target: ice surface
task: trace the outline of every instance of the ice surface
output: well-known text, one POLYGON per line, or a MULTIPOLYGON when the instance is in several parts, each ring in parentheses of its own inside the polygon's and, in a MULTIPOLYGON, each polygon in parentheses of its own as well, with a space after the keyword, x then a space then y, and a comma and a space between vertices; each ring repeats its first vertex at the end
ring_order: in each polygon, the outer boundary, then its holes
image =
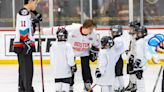
MULTIPOLYGON (((0 65, 0 92, 18 92, 18 65, 0 65)), ((153 65, 149 65, 144 74, 145 79, 146 91, 147 92, 152 92, 156 79, 157 78, 160 66, 153 65)), ((44 65, 44 76, 45 88, 45 92, 55 92, 54 89, 54 80, 51 71, 52 71, 50 66, 48 65, 44 65)), ((41 78, 40 67, 39 65, 35 65, 34 68, 34 73, 33 84, 35 91, 36 92, 42 92, 41 78)), ((75 79, 74 92, 84 92, 83 89, 83 85, 81 73, 81 67, 82 66, 78 65, 78 70, 76 74, 75 75, 75 79)), ((124 66, 124 77, 125 85, 129 84, 128 83, 128 79, 129 77, 126 73, 126 66, 124 66)), ((161 86, 162 74, 161 76, 156 89, 156 92, 161 92, 161 86)), ((96 65, 91 65, 91 66, 92 73, 94 80, 95 78, 94 74, 96 65)), ((100 92, 100 87, 95 85, 94 92, 100 92)))

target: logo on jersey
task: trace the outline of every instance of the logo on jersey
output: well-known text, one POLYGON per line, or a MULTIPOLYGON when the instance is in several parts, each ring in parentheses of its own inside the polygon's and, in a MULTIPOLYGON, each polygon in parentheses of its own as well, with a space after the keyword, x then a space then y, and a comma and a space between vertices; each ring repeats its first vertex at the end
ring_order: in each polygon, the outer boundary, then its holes
POLYGON ((155 35, 149 39, 148 44, 151 48, 152 46, 152 49, 155 48, 154 50, 158 53, 160 54, 164 54, 164 35, 162 34, 157 34, 155 35))
POLYGON ((20 39, 24 41, 25 40, 29 38, 28 35, 29 37, 28 33, 29 35, 29 28, 28 28, 24 30, 19 30, 20 35, 20 39))
POLYGON ((73 47, 74 50, 79 51, 85 51, 89 48, 90 44, 88 43, 76 42, 74 42, 73 47))
POLYGON ((22 15, 28 15, 28 11, 25 9, 24 8, 21 12, 22 15))

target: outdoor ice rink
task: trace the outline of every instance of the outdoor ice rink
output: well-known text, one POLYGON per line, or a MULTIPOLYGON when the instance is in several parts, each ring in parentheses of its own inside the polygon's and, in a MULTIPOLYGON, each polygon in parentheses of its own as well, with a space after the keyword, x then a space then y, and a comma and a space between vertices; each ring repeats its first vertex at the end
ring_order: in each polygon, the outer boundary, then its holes
MULTIPOLYGON (((0 92, 18 92, 18 65, 0 65, 0 92)), ((145 71, 144 73, 146 89, 146 92, 152 92, 155 82, 157 78, 160 67, 159 65, 149 65, 145 71)), ((45 88, 45 92, 55 92, 54 85, 54 80, 52 75, 52 71, 50 65, 44 65, 44 76, 45 88)), ((40 65, 35 65, 34 68, 34 75, 33 84, 35 91, 36 92, 42 92, 41 77, 40 69, 40 65)), ((78 65, 78 71, 76 72, 75 79, 74 92, 83 92, 83 86, 81 74, 81 67, 82 66, 78 65)), ((128 83, 128 78, 129 78, 127 74, 126 73, 126 66, 124 66, 124 77, 125 85, 129 84, 128 83)), ((156 92, 161 92, 161 84, 162 76, 161 74, 156 90, 156 92)), ((92 74, 94 79, 95 79, 95 76, 94 76, 96 65, 91 65, 92 74)), ((94 92, 100 92, 100 87, 96 86, 94 89, 94 92)))

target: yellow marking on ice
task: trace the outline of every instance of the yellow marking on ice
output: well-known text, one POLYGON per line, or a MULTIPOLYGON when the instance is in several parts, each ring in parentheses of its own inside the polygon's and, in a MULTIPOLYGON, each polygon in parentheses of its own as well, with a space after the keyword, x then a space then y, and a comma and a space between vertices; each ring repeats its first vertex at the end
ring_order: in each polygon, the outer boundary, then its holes
MULTIPOLYGON (((18 64, 18 61, 16 60, 0 60, 0 64, 18 64)), ((153 65, 157 65, 162 64, 160 65, 164 65, 164 59, 162 60, 161 60, 159 64, 156 64, 155 64, 150 60, 148 60, 148 64, 153 65)), ((43 60, 43 64, 48 65, 50 64, 50 60, 43 60)), ((40 64, 40 60, 34 60, 34 64, 36 65, 40 64)), ((76 60, 76 62, 75 60, 76 64, 81 64, 80 60, 76 60)), ((97 64, 97 61, 93 62, 90 62, 90 64, 97 64)), ((125 65, 127 63, 125 59, 124 62, 125 65)))

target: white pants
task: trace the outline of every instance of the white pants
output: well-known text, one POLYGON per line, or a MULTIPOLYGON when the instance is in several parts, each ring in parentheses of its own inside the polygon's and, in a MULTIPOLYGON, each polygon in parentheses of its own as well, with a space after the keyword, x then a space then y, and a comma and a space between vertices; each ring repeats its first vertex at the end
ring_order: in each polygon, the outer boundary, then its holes
POLYGON ((130 82, 134 84, 136 84, 136 78, 137 80, 136 75, 137 74, 131 74, 129 77, 130 82))
POLYGON ((144 78, 140 79, 141 80, 137 79, 136 81, 137 85, 137 92, 145 92, 145 87, 144 78))
POLYGON ((55 92, 64 92, 62 91, 66 92, 69 92, 70 84, 59 82, 57 83, 55 83, 55 92))
POLYGON ((123 76, 119 76, 115 78, 115 82, 114 87, 115 90, 123 89, 124 85, 124 83, 123 76))
POLYGON ((112 86, 113 85, 108 85, 106 86, 101 86, 101 92, 114 92, 114 90, 112 86))

